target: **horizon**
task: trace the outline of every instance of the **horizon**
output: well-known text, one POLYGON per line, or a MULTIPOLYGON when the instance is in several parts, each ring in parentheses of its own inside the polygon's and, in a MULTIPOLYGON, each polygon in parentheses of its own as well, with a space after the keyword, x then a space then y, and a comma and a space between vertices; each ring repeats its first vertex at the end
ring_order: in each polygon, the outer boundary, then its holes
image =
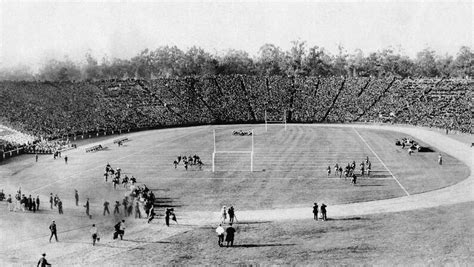
POLYGON ((438 54, 455 56, 462 46, 472 47, 472 34, 468 25, 473 23, 472 13, 473 3, 468 1, 422 2, 408 2, 398 3, 393 1, 371 2, 304 2, 236 1, 213 2, 209 1, 173 2, 123 2, 109 1, 97 3, 91 2, 23 2, 1 1, 0 8, 2 17, 0 27, 0 67, 12 67, 20 65, 27 65, 36 70, 48 60, 68 58, 75 62, 84 62, 85 54, 90 53, 95 59, 108 58, 130 59, 145 49, 153 50, 163 46, 176 46, 183 51, 197 45, 213 55, 220 55, 231 49, 246 51, 252 59, 257 56, 259 48, 267 43, 276 45, 285 51, 290 49, 292 41, 306 41, 307 47, 318 46, 333 54, 337 54, 338 45, 343 46, 348 53, 352 54, 359 48, 366 55, 391 47, 395 52, 414 58, 416 54, 426 48, 430 48, 438 54))

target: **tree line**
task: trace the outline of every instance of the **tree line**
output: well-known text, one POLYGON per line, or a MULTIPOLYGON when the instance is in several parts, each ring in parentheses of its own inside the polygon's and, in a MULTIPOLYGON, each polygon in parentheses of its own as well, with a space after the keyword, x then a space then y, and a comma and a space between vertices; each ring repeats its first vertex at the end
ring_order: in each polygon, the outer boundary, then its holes
POLYGON ((466 46, 461 47, 455 56, 451 55, 438 55, 434 50, 427 48, 417 53, 414 59, 388 48, 367 54, 360 50, 349 53, 342 46, 338 46, 338 53, 332 54, 320 46, 309 46, 303 41, 293 41, 290 49, 286 52, 274 44, 266 44, 260 47, 257 56, 251 57, 246 51, 230 49, 222 55, 214 55, 199 47, 192 47, 184 51, 175 46, 163 46, 154 50, 146 49, 130 59, 109 58, 105 57, 99 61, 87 52, 84 62, 78 63, 66 58, 62 60, 54 59, 44 63, 37 73, 33 74, 30 68, 26 66, 21 66, 14 68, 5 68, 0 70, 0 80, 31 80, 66 81, 137 78, 143 79, 183 77, 184 76, 204 76, 240 74, 270 76, 274 75, 287 76, 326 76, 381 77, 387 76, 410 77, 449 77, 472 78, 474 73, 474 57, 470 47, 466 46))

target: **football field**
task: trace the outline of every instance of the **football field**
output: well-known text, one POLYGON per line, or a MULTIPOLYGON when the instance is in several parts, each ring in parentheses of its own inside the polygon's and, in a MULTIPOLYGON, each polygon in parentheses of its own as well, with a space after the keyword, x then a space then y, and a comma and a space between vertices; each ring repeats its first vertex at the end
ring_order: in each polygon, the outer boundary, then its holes
MULTIPOLYGON (((313 202, 326 203, 331 210, 331 206, 411 196, 453 185, 467 178, 470 173, 469 167, 448 154, 442 153, 444 162, 441 167, 437 162, 439 152, 435 146, 426 144, 416 138, 395 131, 333 125, 289 125, 286 131, 282 125, 271 125, 266 132, 264 125, 205 126, 148 131, 122 135, 130 140, 120 147, 113 143, 117 136, 107 139, 83 141, 78 148, 62 153, 70 158, 67 165, 62 158, 53 161, 52 155, 42 155, 36 163, 33 155, 26 155, 3 162, 0 169, 4 191, 12 194, 21 186, 23 194, 41 197, 43 208, 35 214, 18 212, 2 214, 2 236, 6 243, 16 240, 17 244, 29 244, 35 252, 34 258, 43 250, 58 251, 60 243, 48 246, 48 223, 53 219, 57 220, 62 238, 66 244, 58 255, 68 255, 88 246, 87 228, 91 222, 97 223, 106 234, 106 241, 115 222, 122 218, 120 215, 102 216, 102 203, 106 200, 111 203, 122 200, 128 191, 120 185, 116 190, 110 182, 105 183, 103 175, 107 162, 114 168, 121 168, 123 175, 136 177, 139 185, 146 184, 158 198, 154 206, 158 208, 159 222, 149 225, 143 220, 127 219, 130 229, 130 235, 136 234, 139 240, 146 239, 143 231, 159 231, 162 239, 170 238, 179 231, 186 231, 200 224, 217 223, 217 219, 208 217, 219 211, 223 205, 236 207, 237 214, 242 211, 282 209, 300 207, 307 207, 309 214, 313 202), (356 185, 334 173, 334 164, 344 165, 356 161, 356 173, 359 173, 359 164, 368 157, 372 164, 371 177, 363 176, 358 178, 356 185), (435 152, 416 152, 410 156, 405 149, 395 145, 395 140, 406 136, 431 148, 435 152), (161 219, 165 207, 174 207, 183 228, 179 230, 163 229, 161 219), (200 168, 192 165, 186 170, 182 162, 175 167, 172 162, 179 156, 199 155, 204 165, 200 168), (49 193, 58 194, 64 204, 64 215, 58 216, 57 211, 49 209, 48 197, 49 193), (92 220, 85 217, 83 205, 86 198, 90 199, 92 220), (86 148, 99 143, 107 148, 101 151, 86 153, 86 148), (232 133, 241 130, 253 130, 253 136, 239 136, 232 133), (80 206, 74 205, 74 188, 80 192, 80 206), (212 172, 212 155, 215 150, 215 172, 212 172), (191 214, 205 214, 196 219, 191 214), (327 166, 331 166, 331 174, 327 174, 327 166), (249 171, 253 163, 253 172, 249 171)), ((1 250, 0 257, 9 262, 23 263, 21 249, 14 247, 9 250, 1 250)), ((109 254, 121 249, 102 247, 101 253, 109 254)), ((123 247, 131 250, 133 243, 123 247)), ((52 259, 60 259, 51 254, 52 259)))

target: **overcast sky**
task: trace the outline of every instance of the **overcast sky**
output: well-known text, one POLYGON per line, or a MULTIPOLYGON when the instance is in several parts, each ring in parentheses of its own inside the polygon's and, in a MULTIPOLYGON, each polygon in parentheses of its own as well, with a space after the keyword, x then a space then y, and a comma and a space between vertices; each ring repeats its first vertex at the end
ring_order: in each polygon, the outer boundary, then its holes
POLYGON ((63 58, 66 54, 75 61, 83 60, 85 53, 90 50, 95 57, 100 58, 105 55, 109 57, 130 58, 146 48, 154 49, 164 45, 175 45, 184 50, 194 45, 199 46, 212 53, 222 53, 228 49, 246 50, 252 56, 257 55, 258 50, 264 43, 272 43, 286 50, 290 47, 292 40, 307 41, 309 46, 319 45, 336 54, 338 44, 343 45, 349 53, 360 47, 365 53, 376 51, 387 47, 402 48, 402 52, 412 57, 425 47, 430 47, 441 54, 448 53, 454 56, 461 45, 473 46, 473 5, 471 1, 428 1, 410 2, 380 1, 313 2, 229 1, 130 2, 111 1, 107 2, 88 2, 82 3, 70 1, 55 2, 47 1, 24 2, 0 0, 0 63, 4 66, 21 63, 36 65, 48 58, 63 58))

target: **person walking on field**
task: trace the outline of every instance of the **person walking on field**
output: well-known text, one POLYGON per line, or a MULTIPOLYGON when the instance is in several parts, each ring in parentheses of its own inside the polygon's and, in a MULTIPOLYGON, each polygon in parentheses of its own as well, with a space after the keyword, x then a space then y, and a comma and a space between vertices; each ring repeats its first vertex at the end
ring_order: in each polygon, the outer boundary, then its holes
POLYGON ((86 203, 84 206, 86 209, 86 215, 91 219, 92 216, 89 214, 89 198, 87 198, 86 203))
POLYGON ((103 215, 105 216, 106 211, 108 215, 110 215, 109 206, 109 202, 105 200, 103 206, 104 206, 103 215))
POLYGON ((57 233, 57 229, 54 219, 49 227, 50 231, 51 231, 51 235, 49 239, 49 241, 50 243, 52 238, 54 235, 56 242, 58 242, 57 233))
POLYGON ((438 164, 441 165, 442 165, 443 158, 442 157, 441 152, 438 156, 438 164))
POLYGON ((59 199, 58 202, 58 210, 59 214, 63 214, 63 208, 61 199, 59 199))
POLYGON ((40 202, 39 196, 39 194, 36 199, 36 210, 39 211, 40 202))
POLYGON ((100 236, 99 238, 98 230, 95 225, 96 224, 93 224, 91 230, 90 228, 90 233, 92 237, 92 243, 94 247, 96 242, 96 241, 100 241, 100 236))
POLYGON ((232 248, 234 240, 234 235, 236 231, 235 228, 232 227, 232 223, 230 223, 228 228, 226 230, 226 237, 227 247, 229 247, 229 244, 232 248))
POLYGON ((313 208, 314 220, 316 220, 317 222, 318 218, 318 204, 316 203, 315 202, 313 208))
POLYGON ((116 214, 120 214, 119 208, 120 204, 119 201, 116 201, 114 207, 114 215, 116 214))
POLYGON ((50 204, 50 208, 53 209, 53 204, 54 200, 53 195, 54 194, 50 193, 50 201, 49 199, 50 204))
POLYGON ((64 159, 65 160, 65 164, 69 163, 68 162, 68 156, 66 155, 64 159))
POLYGON ((76 206, 78 206, 79 200, 79 196, 78 191, 79 190, 75 189, 75 198, 76 206))
POLYGON ((49 264, 48 262, 45 257, 46 257, 46 255, 44 252, 42 255, 42 259, 41 257, 37 264, 37 267, 42 267, 51 266, 50 262, 49 264))
POLYGON ((220 225, 216 228, 216 232, 218 236, 218 244, 221 248, 223 246, 224 238, 224 233, 225 231, 223 227, 222 228, 222 224, 218 224, 220 225))
POLYGON ((12 199, 11 195, 8 195, 7 201, 7 205, 8 209, 10 212, 14 210, 13 209, 12 199))

